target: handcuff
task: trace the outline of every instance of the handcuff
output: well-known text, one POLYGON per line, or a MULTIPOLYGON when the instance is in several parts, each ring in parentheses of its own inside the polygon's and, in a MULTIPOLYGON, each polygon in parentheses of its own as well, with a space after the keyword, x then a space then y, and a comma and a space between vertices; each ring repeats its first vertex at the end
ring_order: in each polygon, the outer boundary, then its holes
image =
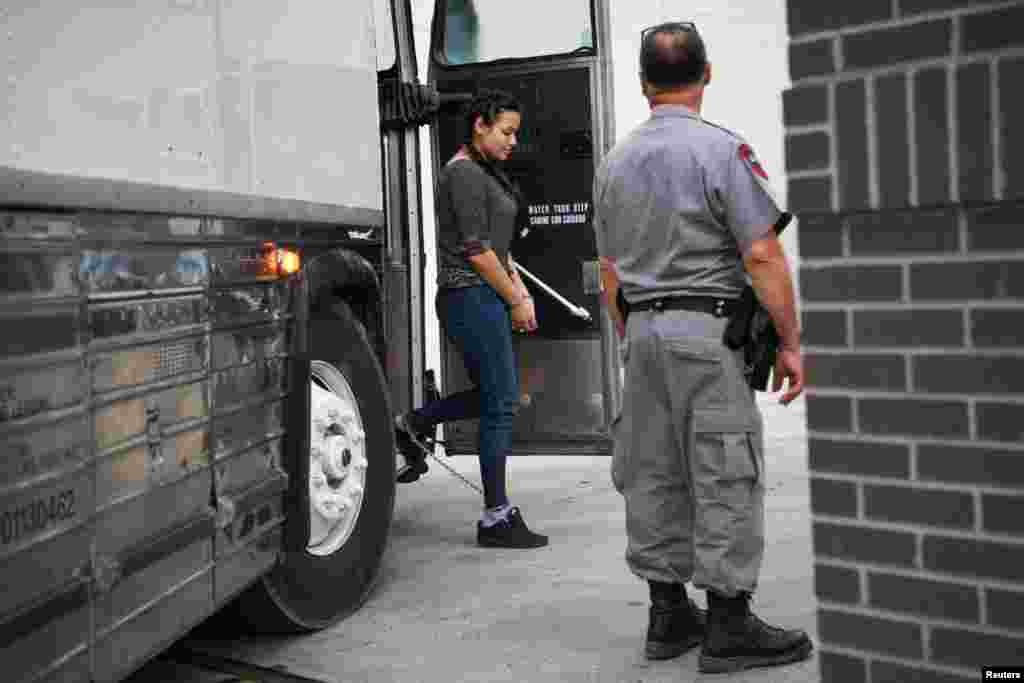
MULTIPOLYGON (((513 328, 514 332, 521 334, 527 333, 527 330, 524 328, 513 328)), ((532 301, 534 297, 530 296, 526 296, 518 303, 524 303, 527 301, 532 301)))

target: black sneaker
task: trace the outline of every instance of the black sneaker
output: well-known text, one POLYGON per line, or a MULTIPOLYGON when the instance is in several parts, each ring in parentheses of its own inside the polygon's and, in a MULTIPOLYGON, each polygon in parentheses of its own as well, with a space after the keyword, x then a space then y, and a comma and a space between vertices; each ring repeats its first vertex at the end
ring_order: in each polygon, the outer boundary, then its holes
POLYGON ((477 544, 482 547, 531 549, 543 547, 548 545, 548 537, 531 531, 526 525, 517 507, 512 507, 506 518, 492 526, 486 527, 478 521, 477 534, 477 544))
POLYGON ((411 483, 416 481, 429 470, 426 460, 426 455, 434 452, 427 444, 431 437, 416 431, 411 425, 407 413, 395 417, 396 444, 405 459, 406 463, 398 472, 396 477, 397 483, 411 483))

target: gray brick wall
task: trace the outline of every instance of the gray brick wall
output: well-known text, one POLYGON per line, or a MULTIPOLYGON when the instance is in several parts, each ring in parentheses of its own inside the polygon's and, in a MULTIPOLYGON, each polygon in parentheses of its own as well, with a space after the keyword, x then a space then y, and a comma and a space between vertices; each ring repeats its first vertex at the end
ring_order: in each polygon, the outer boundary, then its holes
POLYGON ((792 88, 783 94, 789 203, 800 218, 800 287, 808 379, 807 416, 815 575, 822 680, 855 683, 974 681, 982 664, 1024 663, 1024 35, 1024 2, 973 0, 788 0, 792 88))

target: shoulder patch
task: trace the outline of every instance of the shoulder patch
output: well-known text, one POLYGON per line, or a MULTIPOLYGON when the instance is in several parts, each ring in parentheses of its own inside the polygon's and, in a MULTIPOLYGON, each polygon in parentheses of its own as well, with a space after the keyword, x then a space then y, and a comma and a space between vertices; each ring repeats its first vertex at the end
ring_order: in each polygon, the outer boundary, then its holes
POLYGON ((750 171, 751 175, 758 185, 771 199, 777 207, 781 208, 777 197, 771 185, 768 175, 760 161, 749 144, 743 142, 737 146, 737 155, 741 163, 750 171))
POLYGON ((768 176, 749 144, 743 143, 738 146, 738 154, 740 158, 752 171, 756 175, 764 180, 768 180, 768 176))

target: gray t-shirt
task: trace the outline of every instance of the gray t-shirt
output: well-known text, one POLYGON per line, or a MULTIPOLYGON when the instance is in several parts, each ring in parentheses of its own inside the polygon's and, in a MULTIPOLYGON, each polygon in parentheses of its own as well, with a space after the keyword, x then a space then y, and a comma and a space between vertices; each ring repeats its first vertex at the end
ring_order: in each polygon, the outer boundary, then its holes
POLYGON ((633 302, 667 296, 700 296, 736 298, 746 284, 742 257, 753 241, 767 236, 782 214, 767 186, 767 177, 748 144, 732 132, 710 123, 681 105, 658 105, 650 117, 610 152, 595 174, 593 223, 599 255, 613 259, 625 298, 633 302))
POLYGON ((492 248, 502 264, 507 268, 508 249, 514 233, 518 206, 514 197, 502 187, 501 183, 490 175, 476 161, 469 159, 458 159, 448 163, 440 172, 436 199, 437 221, 438 269, 437 285, 440 289, 484 284, 483 280, 467 259, 492 248))

